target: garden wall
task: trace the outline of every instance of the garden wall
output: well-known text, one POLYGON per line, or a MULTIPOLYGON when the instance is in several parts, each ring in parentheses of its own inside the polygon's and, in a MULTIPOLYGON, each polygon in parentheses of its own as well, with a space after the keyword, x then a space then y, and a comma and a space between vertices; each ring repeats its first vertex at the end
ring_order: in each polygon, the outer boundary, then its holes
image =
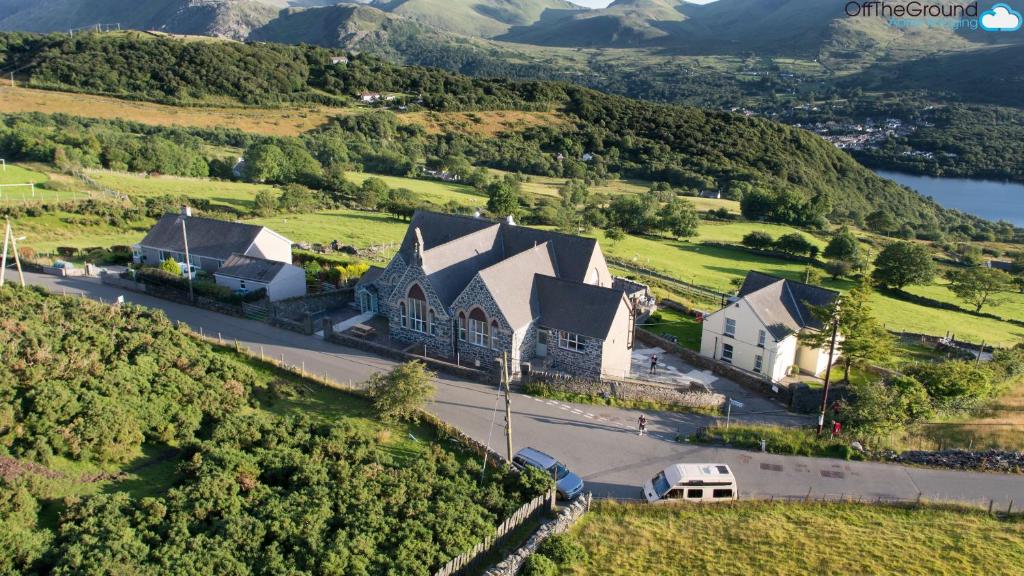
POLYGON ((563 533, 570 529, 589 510, 592 500, 591 493, 583 494, 561 511, 555 519, 544 524, 533 533, 524 545, 517 549, 504 560, 500 562, 485 572, 483 576, 514 576, 519 573, 520 569, 527 558, 538 549, 541 543, 551 536, 563 533))
POLYGON ((523 371, 522 382, 524 387, 531 383, 539 383, 556 392, 606 397, 634 401, 650 401, 703 410, 718 410, 726 403, 726 396, 708 391, 703 385, 696 383, 686 386, 673 386, 659 383, 634 380, 619 380, 609 379, 595 380, 545 372, 523 371))
POLYGON ((733 381, 764 396, 777 400, 788 406, 791 404, 792 394, 789 386, 782 384, 776 384, 730 365, 702 356, 697 352, 680 346, 641 328, 636 328, 636 340, 651 346, 659 347, 666 351, 677 355, 687 362, 701 369, 710 371, 714 374, 733 381))

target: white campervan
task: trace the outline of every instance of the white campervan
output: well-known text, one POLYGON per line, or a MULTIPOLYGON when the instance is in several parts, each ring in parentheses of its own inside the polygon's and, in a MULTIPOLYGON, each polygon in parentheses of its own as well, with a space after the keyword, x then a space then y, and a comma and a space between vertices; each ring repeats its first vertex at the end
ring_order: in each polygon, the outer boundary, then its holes
POLYGON ((738 488, 735 478, 727 464, 675 464, 668 467, 646 482, 643 488, 644 495, 649 503, 677 501, 706 502, 733 500, 738 499, 738 488))

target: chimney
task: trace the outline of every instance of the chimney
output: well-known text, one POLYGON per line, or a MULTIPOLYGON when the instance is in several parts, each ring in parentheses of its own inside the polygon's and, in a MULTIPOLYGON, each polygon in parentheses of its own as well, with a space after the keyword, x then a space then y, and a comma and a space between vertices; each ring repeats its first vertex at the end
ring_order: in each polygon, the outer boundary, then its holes
POLYGON ((421 231, 418 226, 414 231, 416 238, 414 246, 415 259, 418 264, 422 265, 423 259, 423 239, 421 231))
POLYGON ((508 215, 506 219, 506 223, 511 226, 516 226, 516 223, 512 215, 508 215))
POLYGON ((192 216, 192 212, 191 207, 186 205, 187 206, 182 206, 181 211, 182 216, 186 217, 190 217, 192 216))

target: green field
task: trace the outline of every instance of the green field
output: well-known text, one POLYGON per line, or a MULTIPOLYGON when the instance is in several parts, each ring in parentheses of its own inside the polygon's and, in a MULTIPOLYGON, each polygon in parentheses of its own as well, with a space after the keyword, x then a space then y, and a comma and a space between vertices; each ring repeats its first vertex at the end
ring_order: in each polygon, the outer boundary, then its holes
POLYGON ((379 175, 360 172, 346 172, 346 177, 349 181, 359 184, 372 176, 381 179, 391 188, 406 188, 413 191, 421 198, 435 204, 442 205, 454 200, 462 205, 482 207, 487 203, 487 196, 478 192, 470 186, 436 180, 429 180, 379 175))
POLYGON ((678 344, 686 348, 697 351, 700 347, 702 327, 695 317, 691 316, 670 308, 664 307, 658 309, 659 319, 649 319, 642 327, 658 335, 668 333, 678 338, 678 344))
POLYGON ((182 195, 199 199, 207 200, 216 205, 226 206, 237 209, 248 210, 252 207, 255 195, 260 191, 267 190, 277 193, 277 189, 270 185, 243 183, 239 182, 170 176, 153 176, 116 172, 93 170, 87 174, 102 185, 130 196, 145 196, 182 195))
POLYGON ((270 217, 253 219, 246 222, 267 226, 289 238, 294 242, 303 242, 327 244, 334 240, 361 248, 377 245, 396 244, 401 241, 405 233, 408 223, 379 212, 375 212, 341 209, 310 214, 294 215, 281 215, 270 217))
POLYGON ((735 504, 659 506, 598 503, 572 530, 589 553, 589 560, 566 573, 582 576, 691 575, 867 575, 1019 575, 1024 562, 1024 519, 999 520, 980 511, 926 507, 920 509, 871 505, 740 502, 735 504))
POLYGON ((45 185, 50 179, 48 174, 21 166, 8 163, 5 170, 0 167, 0 204, 18 204, 49 201, 62 201, 82 198, 84 194, 67 191, 46 189, 45 185), (34 188, 24 184, 35 184, 34 188))

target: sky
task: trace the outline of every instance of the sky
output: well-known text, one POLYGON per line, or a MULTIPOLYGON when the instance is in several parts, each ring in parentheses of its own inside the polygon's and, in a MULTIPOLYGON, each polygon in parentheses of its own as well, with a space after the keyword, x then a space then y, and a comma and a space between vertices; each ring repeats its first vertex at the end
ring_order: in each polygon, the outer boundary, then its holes
MULTIPOLYGON (((583 6, 594 8, 601 8, 605 7, 611 3, 611 0, 568 0, 571 2, 583 6)), ((690 2, 698 4, 705 4, 715 0, 689 0, 690 2)))

